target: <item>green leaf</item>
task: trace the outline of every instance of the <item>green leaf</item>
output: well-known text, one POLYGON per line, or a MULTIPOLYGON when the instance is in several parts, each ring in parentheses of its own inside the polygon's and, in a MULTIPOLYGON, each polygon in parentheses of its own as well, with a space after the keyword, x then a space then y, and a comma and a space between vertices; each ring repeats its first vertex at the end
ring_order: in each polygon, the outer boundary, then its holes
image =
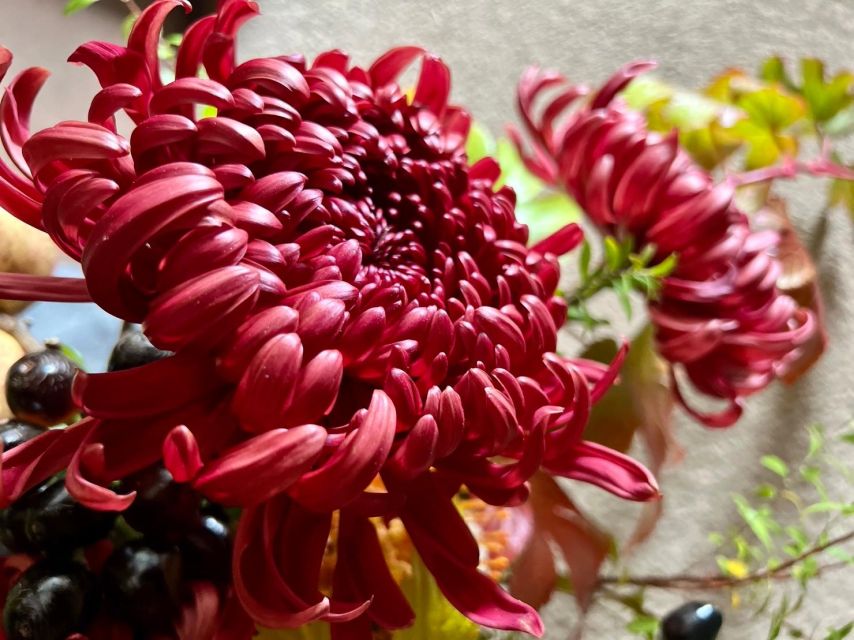
POLYGON ((784 594, 780 607, 773 613, 768 633, 767 640, 774 640, 778 638, 786 618, 789 612, 788 605, 788 598, 784 594))
POLYGON ((824 640, 842 640, 850 635, 854 627, 854 622, 850 622, 842 627, 835 629, 830 630, 827 636, 825 636, 824 640))
POLYGON ((763 80, 770 83, 777 83, 785 87, 791 91, 797 90, 797 88, 787 73, 783 59, 778 56, 774 56, 763 61, 759 73, 759 77, 763 80))
POLYGON ((81 369, 85 371, 85 363, 82 354, 71 346, 61 342, 58 346, 60 352, 64 355, 81 369))
POLYGON ((756 495, 761 498, 767 500, 772 500, 776 497, 777 493, 777 489, 773 485, 766 483, 761 483, 756 489, 756 495))
POLYGON ((828 200, 830 206, 840 206, 846 208, 850 216, 854 219, 854 181, 835 179, 830 183, 828 200))
POLYGON ((174 47, 179 47, 183 40, 183 33, 171 33, 163 36, 163 40, 168 44, 174 47))
POLYGON ((471 126, 466 144, 466 152, 470 165, 485 157, 494 155, 495 151, 495 141, 487 129, 474 121, 471 126))
POLYGON ((651 105, 655 103, 669 100, 674 93, 674 89, 662 81, 651 75, 645 75, 634 78, 623 92, 622 96, 630 108, 638 111, 642 111, 646 109, 651 105))
POLYGON ((589 269, 591 258, 591 247, 586 238, 583 242, 580 253, 579 262, 579 269, 582 282, 586 282, 589 278, 589 269))
POLYGON ((122 33, 125 40, 127 40, 136 20, 136 15, 130 14, 123 19, 121 26, 122 33))
POLYGON ((631 300, 632 282, 631 274, 623 273, 621 277, 615 281, 613 288, 624 313, 629 321, 632 319, 632 304, 631 300))
POLYGON ((519 203, 516 209, 516 216, 519 221, 529 226, 531 244, 547 237, 561 228, 580 219, 581 211, 577 204, 567 195, 557 192, 547 192, 534 199, 519 203))
POLYGON ((291 629, 270 629, 258 628, 258 634, 254 636, 255 640, 329 640, 330 637, 329 624, 324 622, 318 622, 291 629))
POLYGON ((776 132, 782 131, 804 116, 806 111, 803 101, 799 98, 791 95, 773 87, 766 87, 746 94, 738 100, 738 106, 745 111, 751 121, 764 129, 776 132))
POLYGON ((815 487, 818 492, 824 497, 825 493, 825 488, 821 478, 821 470, 817 467, 806 465, 802 465, 799 470, 801 477, 815 487))
POLYGON ((762 466, 783 478, 787 477, 789 473, 789 469, 785 462, 782 459, 775 455, 766 455, 761 458, 762 466))
POLYGON ((68 0, 64 8, 64 15, 71 15, 76 13, 89 7, 99 1, 97 0, 68 0))
POLYGON ((517 203, 521 204, 532 200, 545 191, 545 184, 531 173, 525 166, 514 144, 503 137, 496 142, 495 156, 501 167, 501 176, 496 186, 500 187, 506 184, 514 189, 517 195, 517 203))
POLYGON ((809 446, 806 458, 809 459, 817 455, 823 448, 825 440, 824 432, 820 425, 813 424, 807 427, 809 438, 809 446))
POLYGON ((800 551, 803 551, 809 544, 809 539, 803 530, 794 526, 787 526, 785 530, 788 536, 800 551))
POLYGON ((676 267, 678 260, 676 254, 671 254, 660 262, 645 270, 646 273, 656 278, 664 278, 670 275, 676 267))
POLYGON ((621 253, 621 248, 616 239, 611 236, 606 236, 604 239, 604 247, 606 263, 607 266, 610 271, 615 272, 619 270, 622 264, 623 260, 621 253))
POLYGON ((830 119, 843 109, 851 104, 852 100, 850 93, 851 86, 854 82, 854 76, 850 73, 842 73, 838 74, 828 82, 825 79, 825 69, 822 61, 814 58, 808 58, 801 61, 803 80, 802 93, 806 101, 813 120, 818 123, 822 123, 830 119))
POLYGON ((705 127, 691 130, 685 129, 679 131, 679 140, 681 145, 692 157, 700 165, 707 170, 711 170, 717 167, 742 146, 742 139, 718 121, 714 121, 705 127))
POLYGON ((432 638, 453 638, 457 640, 476 640, 479 635, 479 628, 460 613, 445 599, 431 575, 419 558, 415 557, 412 563, 412 575, 402 582, 401 587, 416 615, 414 624, 408 628, 395 632, 394 636, 395 640, 428 640, 432 638))
POLYGON ((812 578, 818 575, 819 567, 817 559, 811 556, 806 558, 795 566, 792 571, 793 576, 803 587, 812 578))
POLYGON ((732 498, 740 515, 756 537, 768 551, 772 548, 773 542, 769 527, 770 519, 767 515, 751 507, 744 497, 736 494, 732 498))
POLYGON ((626 625, 626 630, 632 633, 637 634, 645 638, 653 639, 658 631, 660 624, 657 618, 645 615, 638 615, 626 625))
POLYGON ((844 434, 841 436, 841 440, 846 443, 850 444, 854 444, 854 432, 851 432, 844 434))

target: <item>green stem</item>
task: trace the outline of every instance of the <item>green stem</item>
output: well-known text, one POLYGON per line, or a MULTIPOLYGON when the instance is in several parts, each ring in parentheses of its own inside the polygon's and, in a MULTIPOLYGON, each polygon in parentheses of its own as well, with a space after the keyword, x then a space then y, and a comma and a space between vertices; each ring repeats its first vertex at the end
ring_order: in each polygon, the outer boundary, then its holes
POLYGON ((625 271, 624 267, 614 271, 607 269, 606 265, 602 264, 594 271, 583 285, 571 295, 565 298, 569 308, 577 306, 586 302, 602 291, 612 286, 616 281, 620 279, 625 271))

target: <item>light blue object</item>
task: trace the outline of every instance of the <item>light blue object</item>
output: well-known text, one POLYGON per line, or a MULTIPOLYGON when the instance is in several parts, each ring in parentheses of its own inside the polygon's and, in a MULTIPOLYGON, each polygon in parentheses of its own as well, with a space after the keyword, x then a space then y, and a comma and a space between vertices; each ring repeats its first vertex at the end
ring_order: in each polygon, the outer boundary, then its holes
MULTIPOLYGON (((21 312, 20 317, 30 324, 30 330, 35 338, 42 341, 51 338, 57 338, 77 350, 83 357, 87 370, 91 372, 104 371, 109 355, 121 329, 121 321, 103 311, 96 304, 62 303, 36 303, 21 312)), ((62 260, 54 271, 55 275, 66 277, 82 277, 80 266, 68 260, 62 260)))

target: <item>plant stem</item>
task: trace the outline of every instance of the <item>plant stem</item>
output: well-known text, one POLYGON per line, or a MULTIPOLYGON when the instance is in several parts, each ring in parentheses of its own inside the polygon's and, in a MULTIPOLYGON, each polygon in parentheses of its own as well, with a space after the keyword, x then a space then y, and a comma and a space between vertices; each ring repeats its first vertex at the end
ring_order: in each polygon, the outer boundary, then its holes
POLYGON ((569 308, 584 303, 601 291, 609 287, 622 276, 624 269, 613 271, 606 268, 605 264, 603 263, 591 273, 586 283, 585 283, 571 295, 565 298, 569 308))
POLYGON ((142 9, 138 6, 134 0, 120 0, 126 7, 132 16, 137 17, 142 13, 142 9))
POLYGON ((791 179, 801 174, 805 174, 817 177, 827 177, 841 180, 854 181, 854 170, 834 162, 823 156, 807 162, 787 158, 779 164, 750 171, 731 175, 725 180, 734 187, 738 187, 776 179, 791 179))
MULTIPOLYGON (((794 565, 808 558, 819 554, 831 547, 842 544, 854 539, 854 529, 784 562, 777 567, 764 569, 740 578, 721 575, 713 576, 704 576, 690 575, 623 577, 615 576, 601 576, 599 585, 626 585, 667 589, 712 589, 736 587, 762 581, 767 579, 774 580, 786 579, 791 577, 791 570, 794 565)), ((819 572, 826 571, 848 563, 833 563, 819 568, 819 572)))

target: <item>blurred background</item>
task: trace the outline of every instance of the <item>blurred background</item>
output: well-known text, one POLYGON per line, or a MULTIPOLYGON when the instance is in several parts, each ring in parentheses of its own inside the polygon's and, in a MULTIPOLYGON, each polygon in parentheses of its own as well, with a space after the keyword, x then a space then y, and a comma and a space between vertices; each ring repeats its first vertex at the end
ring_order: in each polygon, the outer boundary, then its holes
MULTIPOLYGON (((556 68, 575 80, 598 84, 625 62, 643 57, 658 60, 660 77, 673 84, 696 88, 726 67, 754 68, 766 57, 776 53, 793 60, 809 55, 823 59, 831 70, 853 66, 854 0, 649 0, 645 2, 556 0, 470 0, 466 2, 406 0, 259 0, 265 19, 248 23, 240 37, 240 57, 295 51, 310 57, 329 48, 341 48, 365 65, 394 44, 421 44, 441 56, 452 67, 455 101, 468 107, 477 120, 497 134, 516 117, 514 93, 517 79, 529 63, 556 68)), ((632 560, 637 573, 669 574, 702 571, 713 555, 705 532, 724 529, 736 519, 728 494, 757 485, 757 458, 771 452, 788 461, 800 457, 806 438, 803 426, 822 422, 832 433, 847 425, 854 408, 854 272, 851 225, 842 211, 820 217, 823 196, 808 179, 788 185, 795 223, 816 258, 827 308, 831 347, 816 369, 791 388, 778 384, 750 403, 744 419, 731 431, 710 431, 683 419, 677 434, 688 453, 683 463, 664 472, 665 516, 650 542, 632 560)), ((36 105, 35 129, 70 117, 83 119, 96 84, 88 70, 67 65, 64 60, 79 43, 93 39, 119 41, 126 12, 120 0, 102 0, 86 11, 64 18, 62 0, 2 0, 0 7, 0 42, 16 54, 13 73, 30 64, 47 67, 53 74, 36 105)), ((37 337, 59 336, 84 354, 90 369, 101 369, 120 328, 118 322, 84 306, 36 304, 25 312, 37 337)), ((846 622, 853 609, 854 574, 846 571, 830 574, 814 585, 809 607, 799 615, 805 627, 846 622)), ((721 640, 765 638, 767 619, 756 619, 721 595, 727 618, 721 640)), ((573 487, 573 496, 610 524, 633 520, 636 511, 598 492, 573 487)), ((557 596, 545 612, 549 639, 565 639, 578 615, 570 598, 557 596)), ((587 638, 615 640, 632 636, 613 624, 614 612, 601 606, 591 611, 585 624, 587 638)), ((656 593, 648 600, 660 614, 684 599, 685 594, 656 593)), ((60 265, 60 271, 73 274, 73 265, 60 265)))

